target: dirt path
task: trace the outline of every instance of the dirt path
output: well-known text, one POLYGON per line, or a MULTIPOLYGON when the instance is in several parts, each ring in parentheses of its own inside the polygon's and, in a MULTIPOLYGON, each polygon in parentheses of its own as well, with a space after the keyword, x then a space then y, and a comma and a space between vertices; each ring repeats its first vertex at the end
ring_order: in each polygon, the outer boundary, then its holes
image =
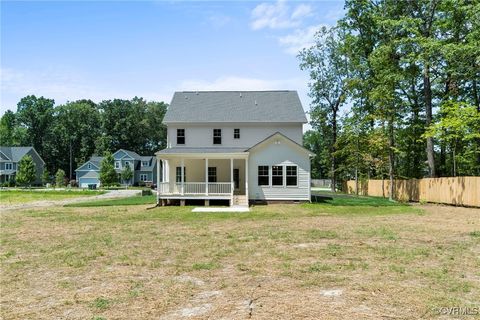
POLYGON ((110 190, 103 194, 95 196, 86 196, 80 197, 70 198, 59 200, 47 200, 37 201, 22 203, 7 205, 0 205, 0 212, 4 212, 21 209, 27 209, 47 207, 58 206, 62 206, 67 204, 80 202, 85 201, 107 199, 122 198, 134 196, 141 194, 141 190, 110 190))

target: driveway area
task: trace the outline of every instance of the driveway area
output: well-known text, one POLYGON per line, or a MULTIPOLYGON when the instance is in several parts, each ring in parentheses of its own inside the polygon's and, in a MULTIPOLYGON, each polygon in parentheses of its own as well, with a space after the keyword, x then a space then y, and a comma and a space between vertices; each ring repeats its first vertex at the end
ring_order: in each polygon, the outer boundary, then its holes
POLYGON ((70 198, 59 200, 47 200, 27 202, 26 203, 6 204, 0 203, 0 211, 7 211, 21 209, 27 209, 47 207, 60 206, 67 204, 85 201, 88 201, 102 199, 123 198, 132 196, 141 195, 141 190, 110 190, 105 193, 100 195, 94 196, 89 196, 70 198))

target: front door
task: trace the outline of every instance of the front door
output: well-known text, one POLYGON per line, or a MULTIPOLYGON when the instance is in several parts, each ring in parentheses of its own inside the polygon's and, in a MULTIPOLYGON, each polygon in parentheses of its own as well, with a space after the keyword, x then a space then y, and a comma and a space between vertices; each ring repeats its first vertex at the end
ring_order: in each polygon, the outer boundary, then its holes
POLYGON ((240 181, 239 182, 240 177, 239 170, 238 168, 234 168, 233 171, 234 188, 234 189, 238 190, 239 189, 240 181))

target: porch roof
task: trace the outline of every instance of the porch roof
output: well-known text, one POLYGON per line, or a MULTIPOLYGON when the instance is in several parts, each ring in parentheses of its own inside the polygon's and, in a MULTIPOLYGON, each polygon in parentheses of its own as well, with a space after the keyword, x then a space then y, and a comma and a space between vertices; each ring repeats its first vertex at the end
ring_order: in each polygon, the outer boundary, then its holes
POLYGON ((218 153, 222 154, 235 153, 242 153, 246 152, 248 148, 229 147, 207 148, 201 148, 181 147, 175 147, 171 148, 167 148, 157 152, 156 155, 169 154, 188 154, 190 153, 195 154, 218 153))
POLYGON ((215 157, 228 158, 232 156, 238 156, 247 157, 249 153, 246 148, 236 148, 232 147, 230 148, 226 147, 222 148, 201 148, 179 147, 175 147, 171 148, 167 148, 159 151, 155 153, 158 157, 167 156, 180 156, 178 155, 189 156, 195 158, 202 157, 210 155, 215 157))

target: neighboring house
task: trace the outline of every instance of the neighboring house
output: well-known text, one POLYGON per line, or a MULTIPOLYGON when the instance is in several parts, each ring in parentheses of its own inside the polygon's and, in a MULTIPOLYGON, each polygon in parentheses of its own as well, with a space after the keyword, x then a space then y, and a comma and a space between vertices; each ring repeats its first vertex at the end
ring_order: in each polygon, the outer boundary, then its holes
POLYGON ((253 201, 310 201, 310 158, 313 154, 302 146, 303 126, 307 119, 296 91, 215 91, 211 92, 179 92, 175 93, 163 121, 168 126, 167 139, 167 148, 156 153, 157 160, 163 163, 162 168, 164 179, 157 182, 159 203, 163 204, 173 200, 185 205, 185 200, 204 200, 207 206, 210 200, 229 200, 230 205, 245 205, 253 201))
POLYGON ((38 185, 42 184, 42 176, 44 169, 45 163, 36 150, 32 147, 10 147, 0 146, 0 182, 3 183, 15 178, 15 176, 18 170, 18 164, 22 158, 26 155, 30 155, 35 163, 36 171, 36 179, 34 183, 38 185))
MULTIPOLYGON (((126 184, 135 185, 140 183, 151 184, 157 179, 156 161, 154 156, 141 156, 134 152, 128 150, 120 149, 113 154, 115 169, 119 177, 119 183, 126 184), (120 176, 122 172, 127 164, 132 169, 133 175, 132 179, 129 181, 122 181, 120 176)), ((76 179, 80 187, 87 187, 91 184, 95 184, 97 187, 100 186, 100 168, 103 157, 93 156, 76 170, 76 179)))

